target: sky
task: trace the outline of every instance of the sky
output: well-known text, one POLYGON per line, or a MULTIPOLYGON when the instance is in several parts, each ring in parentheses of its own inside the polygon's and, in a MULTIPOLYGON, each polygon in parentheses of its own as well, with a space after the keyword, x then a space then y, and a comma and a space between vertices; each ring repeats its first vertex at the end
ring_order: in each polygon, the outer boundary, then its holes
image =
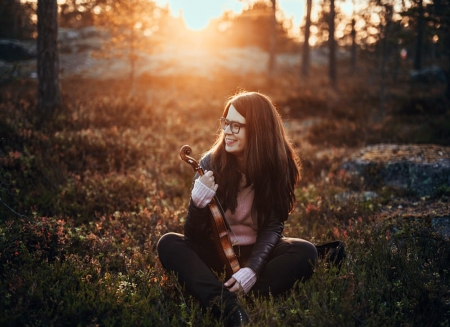
MULTIPOLYGON (((210 19, 220 17, 223 11, 227 10, 231 10, 239 14, 245 6, 246 1, 232 0, 155 0, 159 4, 164 5, 168 4, 171 11, 175 17, 179 17, 180 13, 181 13, 188 28, 192 30, 200 30, 204 28, 208 25, 210 19)), ((294 17, 294 25, 299 27, 304 15, 306 0, 278 0, 277 5, 285 14, 286 18, 294 17)))

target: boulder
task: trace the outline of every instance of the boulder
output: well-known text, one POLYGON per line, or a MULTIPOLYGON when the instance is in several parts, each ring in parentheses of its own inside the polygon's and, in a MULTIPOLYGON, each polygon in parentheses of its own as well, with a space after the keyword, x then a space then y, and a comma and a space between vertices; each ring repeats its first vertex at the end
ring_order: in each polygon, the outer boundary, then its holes
POLYGON ((400 201, 398 206, 390 206, 382 210, 379 221, 379 226, 387 228, 394 235, 398 238, 419 237, 425 237, 431 240, 438 240, 440 239, 450 241, 450 203, 447 201, 421 201, 415 202, 400 201))
POLYGON ((4 39, 0 41, 0 60, 8 62, 12 62, 28 60, 36 58, 36 50, 29 47, 23 43, 17 40, 8 40, 4 39))
POLYGON ((435 145, 407 145, 381 144, 366 147, 357 151, 344 160, 340 168, 351 175, 363 178, 365 186, 370 189, 376 189, 385 186, 422 197, 429 196, 431 197, 450 193, 450 147, 439 146, 435 145))
POLYGON ((429 85, 430 84, 445 84, 448 82, 446 74, 444 70, 436 66, 432 66, 434 67, 429 67, 418 71, 414 70, 410 72, 411 80, 413 83, 417 83, 429 85))
POLYGON ((100 30, 94 26, 88 26, 80 29, 60 28, 58 31, 58 38, 60 45, 60 50, 62 54, 81 53, 100 49, 102 45, 102 41, 108 36, 104 31, 100 30))

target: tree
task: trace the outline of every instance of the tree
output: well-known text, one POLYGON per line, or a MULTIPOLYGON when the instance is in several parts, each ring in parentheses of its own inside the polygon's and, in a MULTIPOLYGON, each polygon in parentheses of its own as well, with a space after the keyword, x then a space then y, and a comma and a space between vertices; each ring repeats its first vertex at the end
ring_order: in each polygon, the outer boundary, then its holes
POLYGON ((93 9, 105 2, 105 0, 58 0, 59 8, 59 21, 60 27, 75 28, 80 28, 93 25, 94 21, 95 13, 93 9))
POLYGON ((97 56, 112 59, 125 59, 129 65, 129 82, 130 92, 133 93, 136 74, 136 70, 142 53, 151 53, 161 41, 157 36, 163 22, 168 17, 168 10, 158 7, 153 0, 110 0, 98 6, 96 20, 96 25, 107 30, 110 36, 108 40, 104 42, 102 49, 97 54, 97 56))
MULTIPOLYGON (((213 19, 204 34, 205 43, 209 44, 221 49, 229 47, 244 47, 255 46, 270 53, 271 49, 271 37, 273 30, 274 23, 273 6, 267 1, 258 0, 260 1, 248 2, 248 7, 244 9, 241 14, 235 14, 231 12, 224 12, 222 16, 217 19, 213 19)), ((274 45, 276 45, 274 53, 285 51, 292 51, 297 48, 297 45, 289 35, 284 21, 276 19, 276 33, 274 45)), ((277 16, 283 14, 277 8, 277 16)))
POLYGON ((272 78, 274 74, 276 61, 276 32, 277 28, 276 13, 276 0, 271 0, 272 6, 271 21, 270 36, 269 61, 268 66, 269 78, 272 78))
POLYGON ((446 59, 446 63, 444 63, 446 71, 447 82, 446 95, 447 99, 450 100, 450 0, 434 0, 434 7, 432 10, 434 23, 436 34, 441 45, 443 55, 446 59))
POLYGON ((351 22, 351 72, 354 73, 356 72, 356 55, 357 51, 356 36, 356 28, 355 30, 356 21, 354 17, 352 17, 351 22))
POLYGON ((27 2, 22 2, 19 0, 0 0, 0 38, 26 39, 30 39, 36 31, 36 26, 31 18, 34 13, 35 15, 35 4, 27 2))
POLYGON ((38 20, 37 27, 38 32, 37 47, 38 97, 38 110, 43 120, 54 115, 55 111, 60 107, 62 102, 61 97, 59 75, 59 62, 58 39, 58 13, 57 0, 38 0, 37 11, 38 20))
MULTIPOLYGON (((442 66, 446 73, 448 82, 450 79, 450 0, 434 0, 432 1, 414 0, 412 5, 402 11, 401 14, 408 27, 409 32, 414 35, 409 41, 409 46, 414 52, 414 57, 413 66, 415 70, 420 70, 425 60, 432 60, 434 64, 442 66)), ((447 88, 446 95, 450 100, 450 83, 447 83, 447 88)))
POLYGON ((392 27, 393 13, 393 6, 389 4, 384 4, 385 12, 384 20, 385 22, 384 27, 381 22, 380 25, 381 54, 380 77, 381 78, 380 85, 380 119, 384 119, 384 108, 386 100, 386 73, 390 49, 389 41, 392 27))
POLYGON ((423 0, 419 0, 417 5, 418 5, 417 31, 414 62, 414 69, 420 71, 422 67, 422 49, 423 45, 424 25, 424 11, 423 0))
POLYGON ((336 15, 335 8, 335 0, 330 0, 330 4, 329 25, 329 36, 328 40, 329 54, 329 77, 331 84, 335 87, 337 82, 336 63, 336 52, 335 29, 335 19, 336 15))
POLYGON ((310 65, 310 49, 309 40, 310 36, 311 18, 312 4, 312 0, 307 0, 307 6, 306 15, 304 37, 303 51, 302 62, 302 76, 305 77, 309 75, 310 65))

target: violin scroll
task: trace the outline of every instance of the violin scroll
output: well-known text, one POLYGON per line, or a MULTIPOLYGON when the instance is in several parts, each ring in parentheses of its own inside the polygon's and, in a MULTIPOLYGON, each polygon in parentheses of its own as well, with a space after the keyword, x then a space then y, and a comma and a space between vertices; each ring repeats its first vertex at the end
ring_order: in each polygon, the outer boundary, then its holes
POLYGON ((197 161, 189 155, 192 153, 192 150, 190 146, 189 145, 185 145, 181 147, 180 151, 180 155, 181 159, 193 167, 194 171, 198 172, 201 176, 203 175, 203 171, 201 167, 197 161))

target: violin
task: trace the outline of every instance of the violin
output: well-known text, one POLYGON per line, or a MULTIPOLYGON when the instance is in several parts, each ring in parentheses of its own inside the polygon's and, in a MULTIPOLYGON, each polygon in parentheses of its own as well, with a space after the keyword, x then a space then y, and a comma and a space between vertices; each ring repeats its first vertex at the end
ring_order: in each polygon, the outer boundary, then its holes
MULTIPOLYGON (((224 212, 216 196, 215 195, 209 204, 210 214, 210 223, 214 242, 220 258, 225 265, 227 276, 229 277, 240 269, 240 265, 232 245, 230 238, 231 229, 228 222, 225 217, 224 212)), ((180 155, 181 159, 192 166, 194 170, 201 176, 203 176, 204 172, 202 168, 196 160, 189 156, 192 150, 189 145, 183 145, 180 150, 180 155)))

